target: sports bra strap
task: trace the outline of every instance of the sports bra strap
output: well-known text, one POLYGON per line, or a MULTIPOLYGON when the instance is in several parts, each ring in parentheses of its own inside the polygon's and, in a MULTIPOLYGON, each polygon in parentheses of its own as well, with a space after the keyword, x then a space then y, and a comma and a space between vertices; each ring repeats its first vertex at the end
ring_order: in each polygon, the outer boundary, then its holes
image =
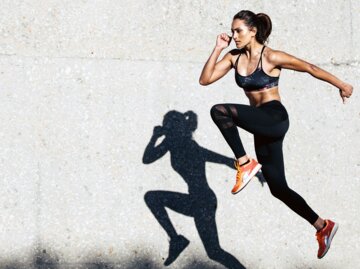
POLYGON ((261 62, 261 70, 262 68, 262 56, 265 46, 266 45, 264 45, 261 51, 259 62, 257 68, 258 68, 260 64, 261 62))
POLYGON ((237 67, 238 61, 241 55, 241 53, 240 53, 235 62, 234 67, 237 71, 237 67))
MULTIPOLYGON (((261 51, 260 58, 256 68, 257 70, 261 62, 261 69, 262 67, 262 56, 265 46, 266 45, 264 45, 261 51)), ((235 62, 234 67, 236 70, 237 68, 238 61, 241 55, 241 53, 240 53, 235 62)))

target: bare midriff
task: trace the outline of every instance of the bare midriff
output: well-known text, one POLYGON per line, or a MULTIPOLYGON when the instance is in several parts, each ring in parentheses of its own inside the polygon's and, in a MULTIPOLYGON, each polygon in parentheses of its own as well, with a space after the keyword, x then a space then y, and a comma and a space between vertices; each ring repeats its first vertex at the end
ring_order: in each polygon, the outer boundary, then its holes
POLYGON ((258 91, 245 92, 245 93, 248 98, 250 102, 250 105, 253 106, 257 107, 264 103, 275 100, 281 101, 281 99, 279 93, 277 85, 276 87, 271 88, 258 91))

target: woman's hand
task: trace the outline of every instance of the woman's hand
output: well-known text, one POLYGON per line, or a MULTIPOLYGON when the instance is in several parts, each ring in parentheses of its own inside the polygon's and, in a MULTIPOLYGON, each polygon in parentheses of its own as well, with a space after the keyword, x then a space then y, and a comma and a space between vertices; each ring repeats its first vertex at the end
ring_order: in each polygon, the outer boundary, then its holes
POLYGON ((344 98, 350 98, 352 94, 353 90, 353 86, 349 84, 344 82, 341 86, 340 88, 339 86, 339 93, 342 99, 344 104, 345 104, 345 100, 347 99, 344 98))
POLYGON ((224 49, 228 47, 231 41, 231 37, 226 34, 227 33, 223 33, 217 36, 216 47, 222 49, 224 49))
POLYGON ((231 52, 226 53, 222 59, 219 62, 218 59, 224 48, 228 47, 231 41, 231 37, 226 34, 227 33, 223 33, 217 36, 216 46, 213 50, 209 58, 205 64, 202 71, 199 79, 199 83, 204 86, 212 83, 223 77, 232 67, 232 56, 231 52))

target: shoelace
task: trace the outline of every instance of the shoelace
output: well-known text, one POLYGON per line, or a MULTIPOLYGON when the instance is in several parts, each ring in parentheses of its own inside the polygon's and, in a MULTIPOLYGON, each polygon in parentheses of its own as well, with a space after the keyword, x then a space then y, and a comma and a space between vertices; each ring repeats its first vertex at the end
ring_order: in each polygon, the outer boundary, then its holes
POLYGON ((237 168, 236 180, 237 182, 241 180, 242 182, 242 178, 241 176, 243 172, 243 169, 242 168, 237 161, 234 162, 236 170, 237 168))

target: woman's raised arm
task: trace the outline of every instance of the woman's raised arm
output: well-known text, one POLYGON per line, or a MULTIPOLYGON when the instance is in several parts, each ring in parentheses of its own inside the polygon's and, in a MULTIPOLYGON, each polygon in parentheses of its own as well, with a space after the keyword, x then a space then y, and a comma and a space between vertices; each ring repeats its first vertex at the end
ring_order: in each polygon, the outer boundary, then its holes
POLYGON ((231 69, 232 65, 231 59, 232 55, 228 52, 218 63, 217 61, 221 53, 224 48, 228 47, 229 43, 230 43, 231 39, 227 34, 223 33, 223 34, 218 35, 216 45, 214 49, 206 63, 203 69, 198 82, 202 85, 208 85, 216 81, 222 77, 231 69))

